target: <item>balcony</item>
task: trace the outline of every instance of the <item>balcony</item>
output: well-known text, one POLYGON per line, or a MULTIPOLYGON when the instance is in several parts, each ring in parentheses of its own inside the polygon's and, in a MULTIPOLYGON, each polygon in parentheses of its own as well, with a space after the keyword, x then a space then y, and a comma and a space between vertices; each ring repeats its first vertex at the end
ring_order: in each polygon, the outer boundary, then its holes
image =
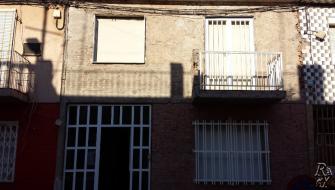
POLYGON ((12 51, 10 52, 0 51, 1 55, 0 56, 0 102, 29 102, 29 95, 32 91, 32 77, 33 75, 31 69, 30 62, 17 52, 12 51))
POLYGON ((255 102, 262 102, 277 101, 285 98, 286 94, 283 88, 282 65, 282 53, 260 52, 225 51, 207 51, 199 54, 199 59, 196 70, 194 85, 194 102, 209 101, 230 101, 242 102, 246 101, 255 102))

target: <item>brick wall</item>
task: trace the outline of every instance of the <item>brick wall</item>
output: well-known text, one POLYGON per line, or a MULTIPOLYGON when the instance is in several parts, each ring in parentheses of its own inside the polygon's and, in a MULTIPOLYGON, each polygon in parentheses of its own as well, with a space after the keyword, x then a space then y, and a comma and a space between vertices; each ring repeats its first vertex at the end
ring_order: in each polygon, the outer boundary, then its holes
POLYGON ((215 105, 199 106, 195 107, 190 104, 154 104, 152 108, 152 139, 151 182, 153 190, 176 189, 243 189, 260 189, 260 187, 254 186, 242 186, 234 187, 215 185, 198 185, 193 183, 193 178, 195 174, 194 153, 194 129, 192 125, 192 121, 197 120, 224 120, 228 118, 239 120, 267 120, 269 123, 269 140, 271 155, 270 159, 272 184, 261 189, 281 190, 285 189, 290 180, 299 175, 309 175, 307 132, 305 117, 305 104, 292 104, 258 105, 215 105))

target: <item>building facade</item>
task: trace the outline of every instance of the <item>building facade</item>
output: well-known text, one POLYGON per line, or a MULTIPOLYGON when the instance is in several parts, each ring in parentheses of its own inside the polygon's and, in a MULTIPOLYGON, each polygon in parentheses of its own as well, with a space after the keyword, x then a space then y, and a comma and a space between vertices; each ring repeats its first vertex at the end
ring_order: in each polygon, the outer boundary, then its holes
POLYGON ((301 39, 299 27, 299 7, 276 6, 208 5, 193 5, 161 3, 155 4, 133 4, 79 3, 69 7, 66 40, 64 102, 62 102, 63 140, 59 145, 58 160, 56 181, 57 189, 106 189, 114 187, 123 189, 286 189, 298 176, 310 174, 306 103, 300 87, 301 39))
POLYGON ((57 26, 53 14, 54 10, 63 10, 62 6, 43 4, 27 4, 21 5, 17 3, 8 1, 0 4, 0 25, 1 40, 0 45, 1 49, 0 76, 0 174, 0 189, 53 189, 56 164, 57 134, 58 129, 55 122, 59 117, 59 110, 61 74, 63 60, 64 30, 61 29, 63 20, 59 20, 57 26))
POLYGON ((124 2, 111 0, 99 1, 32 1, 22 4, 15 0, 0 4, 0 37, 1 41, 0 90, 0 189, 16 190, 21 189, 87 190, 122 189, 136 190, 193 189, 259 189, 276 190, 300 188, 315 188, 313 176, 317 162, 324 162, 332 167, 334 162, 334 108, 333 75, 335 55, 335 14, 332 2, 284 0, 228 1, 178 0, 156 1, 137 0, 124 2))
POLYGON ((300 32, 302 37, 303 46, 302 47, 303 58, 302 71, 302 76, 304 83, 304 92, 308 109, 309 120, 308 125, 310 144, 309 150, 312 163, 321 162, 327 163, 331 166, 334 166, 334 125, 335 121, 334 116, 334 81, 335 45, 335 27, 334 23, 335 15, 335 11, 334 7, 320 7, 302 7, 299 13, 300 32))

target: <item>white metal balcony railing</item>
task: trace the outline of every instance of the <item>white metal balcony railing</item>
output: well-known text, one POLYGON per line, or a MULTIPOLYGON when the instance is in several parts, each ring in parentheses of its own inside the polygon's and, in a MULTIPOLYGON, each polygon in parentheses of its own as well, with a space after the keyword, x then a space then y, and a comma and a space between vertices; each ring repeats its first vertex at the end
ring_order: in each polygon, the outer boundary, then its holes
POLYGON ((255 52, 233 51, 206 51, 200 54, 199 76, 200 88, 202 90, 255 90, 266 91, 281 90, 283 89, 282 68, 282 53, 278 52, 274 53, 268 52, 255 52))
POLYGON ((18 91, 26 94, 32 91, 32 72, 30 66, 30 62, 16 51, 0 51, 0 89, 5 88, 14 89, 18 91))

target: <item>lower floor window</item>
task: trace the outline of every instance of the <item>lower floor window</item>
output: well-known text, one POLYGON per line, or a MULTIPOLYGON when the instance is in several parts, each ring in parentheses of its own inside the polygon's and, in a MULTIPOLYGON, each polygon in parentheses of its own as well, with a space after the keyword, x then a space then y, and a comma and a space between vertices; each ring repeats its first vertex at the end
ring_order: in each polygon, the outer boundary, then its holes
POLYGON ((313 108, 314 131, 315 139, 314 137, 315 142, 315 146, 316 162, 321 162, 326 163, 326 164, 331 166, 335 166, 335 110, 335 106, 331 105, 315 105, 313 108))
POLYGON ((270 172, 270 155, 268 137, 268 123, 265 121, 235 121, 230 120, 226 121, 194 121, 193 125, 195 129, 195 162, 196 168, 195 183, 229 184, 231 185, 246 184, 267 184, 271 183, 270 172))
POLYGON ((13 182, 14 180, 15 165, 16 155, 17 137, 18 127, 18 123, 16 122, 1 122, 0 120, 0 182, 13 182))

